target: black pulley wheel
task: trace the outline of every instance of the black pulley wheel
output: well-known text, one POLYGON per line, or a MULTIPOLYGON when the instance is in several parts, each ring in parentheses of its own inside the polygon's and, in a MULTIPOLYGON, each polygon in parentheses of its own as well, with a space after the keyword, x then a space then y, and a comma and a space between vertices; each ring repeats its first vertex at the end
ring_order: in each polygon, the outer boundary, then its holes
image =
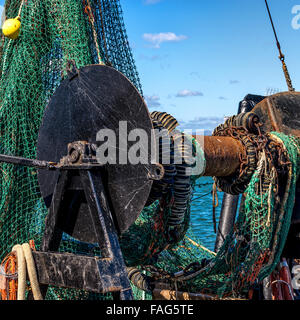
MULTIPOLYGON (((144 207, 149 195, 153 183, 149 178, 151 159, 151 141, 152 122, 145 102, 133 84, 123 75, 112 67, 98 65, 91 65, 78 70, 74 68, 70 70, 68 78, 64 80, 54 94, 45 111, 38 138, 37 151, 38 159, 57 162, 67 154, 67 145, 72 142, 79 141, 85 141, 98 145, 97 134, 101 129, 111 129, 116 134, 117 164, 105 166, 105 184, 107 188, 107 193, 118 231, 123 234, 135 221, 144 207), (120 122, 127 125, 127 132, 136 129, 143 129, 148 137, 148 145, 143 146, 148 150, 148 164, 119 164, 119 151, 129 150, 135 142, 119 145, 120 131, 120 122)), ((42 195, 48 208, 51 203, 59 172, 54 171, 39 170, 38 179, 42 195)), ((73 236, 81 241, 92 242, 96 240, 89 233, 84 220, 87 209, 85 202, 78 197, 73 201, 77 203, 78 210, 83 218, 73 236)), ((152 160, 154 155, 152 147, 152 160)), ((127 138, 122 134, 122 139, 127 138)))

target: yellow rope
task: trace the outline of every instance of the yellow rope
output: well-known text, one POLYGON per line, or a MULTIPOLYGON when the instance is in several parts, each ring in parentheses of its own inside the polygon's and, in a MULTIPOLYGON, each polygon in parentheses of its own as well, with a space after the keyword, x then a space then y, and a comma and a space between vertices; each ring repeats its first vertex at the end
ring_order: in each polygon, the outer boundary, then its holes
POLYGON ((186 236, 184 237, 194 245, 200 248, 205 251, 206 251, 215 256, 217 255, 216 253, 212 251, 197 243, 188 237, 186 236))
MULTIPOLYGON (((105 65, 101 57, 100 50, 99 46, 97 33, 95 27, 95 22, 93 14, 89 15, 89 17, 91 24, 93 33, 93 37, 96 49, 99 62, 100 65, 105 65)), ((88 7, 91 8, 89 0, 87 0, 88 7)))
POLYGON ((18 16, 20 19, 21 12, 23 8, 24 2, 24 0, 22 0, 22 3, 21 1, 20 7, 18 12, 18 16))

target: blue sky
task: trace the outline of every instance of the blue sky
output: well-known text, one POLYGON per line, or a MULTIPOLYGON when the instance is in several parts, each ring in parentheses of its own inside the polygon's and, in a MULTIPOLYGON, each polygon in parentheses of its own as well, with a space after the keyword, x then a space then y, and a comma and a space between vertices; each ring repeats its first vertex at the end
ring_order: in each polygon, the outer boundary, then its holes
MULTIPOLYGON (((148 98, 149 105, 154 105, 151 110, 160 109, 170 113, 190 127, 216 126, 217 122, 225 116, 235 114, 240 100, 248 93, 265 95, 267 91, 286 91, 286 86, 273 35, 266 11, 264 0, 155 0, 121 0, 125 22, 145 94, 148 98), (173 33, 173 41, 157 42, 158 34, 173 33)), ((277 30, 278 35, 295 88, 300 90, 299 58, 300 46, 300 29, 292 28, 292 21, 297 16, 291 12, 293 8, 300 11, 300 0, 269 0, 269 4, 277 30)), ((162 39, 169 39, 165 35, 162 39)))
MULTIPOLYGON (((226 116, 236 114, 239 101, 248 93, 265 95, 268 90, 285 91, 286 87, 272 31, 263 0, 121 0, 125 23, 144 91, 150 110, 161 110, 173 114, 180 122, 188 127, 207 128, 212 129, 226 116)), ((299 19, 299 29, 292 27, 292 21, 300 11, 300 0, 268 0, 286 60, 295 88, 300 90, 299 58, 300 46, 300 16, 299 19)), ((0 0, 2 6, 4 1, 0 0)))

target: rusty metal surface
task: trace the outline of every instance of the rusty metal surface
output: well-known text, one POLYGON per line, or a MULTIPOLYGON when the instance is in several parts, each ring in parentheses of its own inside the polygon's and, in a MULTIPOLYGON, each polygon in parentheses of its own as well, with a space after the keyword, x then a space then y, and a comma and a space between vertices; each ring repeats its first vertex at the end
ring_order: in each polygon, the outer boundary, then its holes
POLYGON ((189 300, 199 300, 203 301, 208 300, 217 300, 211 296, 199 293, 200 294, 195 294, 184 292, 165 290, 155 289, 153 292, 153 300, 159 301, 168 300, 176 300, 180 301, 189 300))
MULTIPOLYGON (((268 97, 261 101, 253 110, 259 117, 262 125, 261 130, 266 133, 272 131, 276 131, 294 135, 300 138, 300 92, 283 92, 268 97)), ((231 175, 239 169, 240 165, 240 159, 246 155, 246 151, 242 143, 230 137, 218 137, 204 136, 204 147, 203 144, 203 137, 199 136, 195 136, 198 142, 203 146, 206 160, 206 165, 205 176, 214 176, 223 177, 231 175)))
POLYGON ((174 291, 169 289, 165 289, 156 288, 153 292, 153 300, 160 301, 169 300, 182 301, 187 300, 194 301, 198 300, 202 301, 213 300, 239 300, 241 301, 246 299, 234 298, 223 298, 221 299, 216 296, 200 293, 192 293, 188 292, 174 291))
POLYGON ((237 140, 230 137, 202 136, 195 136, 196 140, 200 143, 204 150, 206 162, 206 167, 205 171, 204 176, 216 176, 221 177, 228 176, 233 174, 239 169, 241 161, 239 160, 246 156, 246 151, 242 143, 237 140))
POLYGON ((260 118, 262 125, 262 130, 265 132, 269 132, 273 131, 282 132, 286 134, 291 134, 300 137, 300 92, 283 92, 268 97, 259 103, 257 105, 253 110, 260 118))

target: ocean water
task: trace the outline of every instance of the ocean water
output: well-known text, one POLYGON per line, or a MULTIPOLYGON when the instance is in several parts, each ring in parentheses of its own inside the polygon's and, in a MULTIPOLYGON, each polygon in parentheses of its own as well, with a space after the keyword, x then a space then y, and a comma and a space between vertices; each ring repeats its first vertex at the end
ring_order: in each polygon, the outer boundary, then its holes
MULTIPOLYGON (((197 182, 197 186, 196 186, 192 201, 191 210, 191 225, 192 231, 200 240, 202 245, 209 249, 213 251, 215 245, 216 235, 214 231, 213 216, 213 200, 212 193, 213 179, 210 177, 201 177, 197 182)), ((219 207, 216 210, 217 225, 218 225, 222 203, 223 193, 218 192, 219 207)))

